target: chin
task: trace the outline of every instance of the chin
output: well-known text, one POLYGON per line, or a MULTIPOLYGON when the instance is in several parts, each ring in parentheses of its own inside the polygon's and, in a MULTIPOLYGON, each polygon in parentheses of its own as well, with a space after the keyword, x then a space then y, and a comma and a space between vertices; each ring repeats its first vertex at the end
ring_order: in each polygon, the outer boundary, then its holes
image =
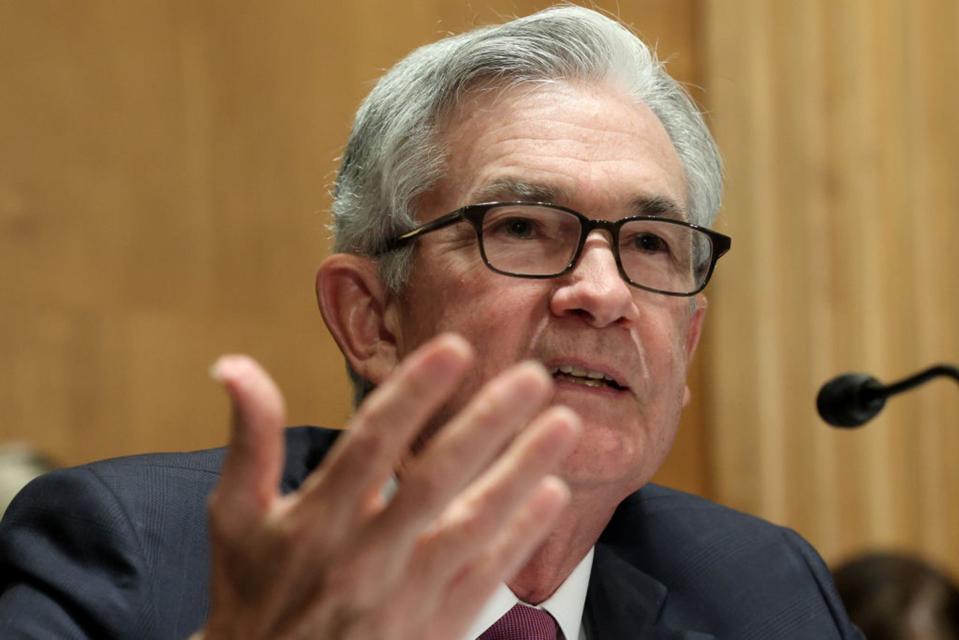
POLYGON ((621 498, 644 486, 656 471, 663 456, 650 455, 648 439, 616 430, 586 425, 579 444, 562 465, 562 476, 573 488, 596 489, 606 487, 621 498))

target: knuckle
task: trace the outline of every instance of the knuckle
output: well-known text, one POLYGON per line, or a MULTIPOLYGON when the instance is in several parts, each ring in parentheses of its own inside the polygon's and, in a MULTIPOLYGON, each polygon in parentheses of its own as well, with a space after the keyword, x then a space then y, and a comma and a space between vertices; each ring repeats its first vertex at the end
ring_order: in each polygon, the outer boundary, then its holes
POLYGON ((275 521, 270 524, 269 529, 270 536, 274 541, 274 545, 279 547, 295 549, 302 548, 306 545, 311 542, 310 537, 311 529, 299 520, 295 518, 283 518, 275 521))

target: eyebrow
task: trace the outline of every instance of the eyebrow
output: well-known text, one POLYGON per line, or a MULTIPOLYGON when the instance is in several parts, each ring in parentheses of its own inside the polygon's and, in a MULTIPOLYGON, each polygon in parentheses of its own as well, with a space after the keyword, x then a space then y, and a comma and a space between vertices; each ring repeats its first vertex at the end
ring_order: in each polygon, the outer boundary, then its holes
POLYGON ((685 208, 680 205, 670 198, 663 196, 641 196, 636 198, 632 202, 632 208, 637 215, 656 216, 681 220, 689 220, 685 208))
POLYGON ((479 202, 502 200, 514 200, 549 203, 558 203, 570 200, 566 191, 551 185, 529 183, 524 181, 506 178, 494 181, 480 189, 474 196, 475 200, 479 202))
MULTIPOLYGON (((472 199, 476 202, 487 202, 501 200, 513 200, 559 204, 569 202, 573 199, 566 190, 553 185, 531 183, 516 179, 506 178, 497 180, 485 186, 475 193, 472 199)), ((685 208, 671 198, 660 195, 640 195, 631 200, 629 210, 631 215, 655 216, 683 220, 688 220, 685 208)))

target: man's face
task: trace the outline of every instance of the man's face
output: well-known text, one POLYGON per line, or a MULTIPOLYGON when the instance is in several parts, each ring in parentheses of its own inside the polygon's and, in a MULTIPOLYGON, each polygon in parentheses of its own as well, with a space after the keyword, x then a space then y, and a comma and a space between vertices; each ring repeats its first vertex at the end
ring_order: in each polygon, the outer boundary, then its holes
MULTIPOLYGON (((584 419, 584 436, 564 467, 564 477, 574 486, 600 485, 625 494, 646 483, 671 447, 684 399, 687 368, 698 334, 703 302, 651 293, 628 286, 617 272, 608 234, 593 231, 574 270, 561 278, 543 280, 521 279, 493 273, 483 264, 472 225, 461 223, 418 239, 411 278, 395 306, 400 356, 404 356, 438 332, 456 331, 477 349, 477 365, 449 407, 452 412, 465 404, 481 384, 514 363, 529 358, 541 361, 551 372, 557 369, 555 402, 572 408, 584 419), (616 380, 616 386, 584 380, 584 374, 602 374, 616 380)), ((590 218, 611 220, 648 212, 649 202, 673 203, 671 215, 684 216, 686 189, 681 164, 660 122, 645 105, 637 105, 623 94, 604 86, 563 84, 474 94, 459 106, 442 136, 449 154, 446 176, 418 205, 419 222, 429 221, 464 205, 494 200, 546 200, 578 210, 590 218)))

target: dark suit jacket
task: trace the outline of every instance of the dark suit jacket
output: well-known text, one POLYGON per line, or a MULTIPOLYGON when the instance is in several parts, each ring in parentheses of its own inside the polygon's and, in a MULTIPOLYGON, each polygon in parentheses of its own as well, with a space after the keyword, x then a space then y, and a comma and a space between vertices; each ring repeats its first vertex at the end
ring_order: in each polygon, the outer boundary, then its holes
MULTIPOLYGON (((0 638, 184 638, 203 625, 208 609, 209 554, 205 501, 218 479, 224 449, 185 454, 157 454, 116 459, 51 473, 31 483, 14 501, 0 525, 0 638)), ((585 609, 591 639, 671 638, 706 639, 808 638, 818 640, 858 637, 834 592, 831 579, 819 556, 796 533, 683 493, 651 485, 624 500, 597 544, 585 609)), ((288 430, 283 491, 293 491, 328 450, 337 432, 308 427, 288 430)))

